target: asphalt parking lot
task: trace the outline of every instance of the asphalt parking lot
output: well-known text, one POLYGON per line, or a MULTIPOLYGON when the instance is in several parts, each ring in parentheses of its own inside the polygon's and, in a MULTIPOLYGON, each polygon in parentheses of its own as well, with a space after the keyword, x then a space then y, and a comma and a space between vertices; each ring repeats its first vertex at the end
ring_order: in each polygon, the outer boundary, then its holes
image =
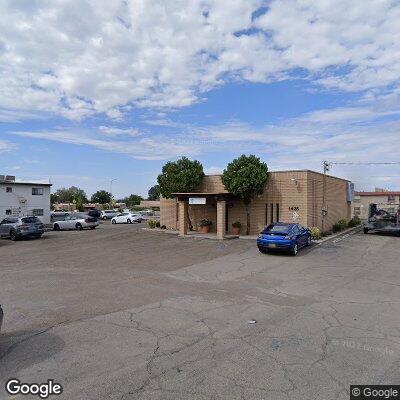
MULTIPOLYGON (((298 257, 260 254, 252 241, 242 240, 216 241, 187 238, 141 230, 139 225, 114 226, 103 224, 95 231, 48 232, 43 239, 14 242, 0 239, 0 301, 6 313, 0 340, 0 374, 2 391, 7 378, 16 377, 25 382, 44 382, 51 378, 62 385, 64 390, 59 399, 297 399, 349 399, 349 384, 400 383, 400 304, 399 237, 355 234, 343 239, 300 252, 298 257)), ((0 391, 0 399, 31 398, 24 396, 8 397, 0 391)))

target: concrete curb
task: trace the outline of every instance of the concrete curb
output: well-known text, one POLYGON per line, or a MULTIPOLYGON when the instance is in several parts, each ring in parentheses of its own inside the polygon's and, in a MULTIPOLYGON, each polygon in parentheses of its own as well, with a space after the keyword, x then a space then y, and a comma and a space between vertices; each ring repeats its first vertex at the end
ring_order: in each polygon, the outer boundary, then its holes
POLYGON ((336 240, 334 239, 339 239, 340 237, 355 233, 362 230, 362 225, 358 225, 358 226, 350 228, 332 235, 325 237, 322 239, 317 241, 313 241, 316 245, 320 245, 327 242, 332 241, 336 240))

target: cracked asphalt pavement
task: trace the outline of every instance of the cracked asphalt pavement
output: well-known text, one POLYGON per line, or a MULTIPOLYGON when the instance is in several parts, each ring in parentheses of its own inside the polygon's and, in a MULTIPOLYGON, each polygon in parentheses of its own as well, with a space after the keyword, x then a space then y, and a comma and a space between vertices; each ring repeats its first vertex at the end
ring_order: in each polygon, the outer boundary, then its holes
POLYGON ((14 242, 0 240, 0 302, 6 312, 0 342, 0 399, 12 399, 4 391, 4 382, 13 376, 24 382, 44 382, 51 378, 63 386, 63 394, 57 399, 119 399, 215 399, 314 400, 349 399, 349 384, 398 384, 400 380, 400 305, 399 237, 354 234, 347 238, 302 251, 295 257, 280 254, 260 255, 254 242, 245 240, 216 241, 187 238, 141 230, 139 225, 117 226, 102 224, 98 230, 81 232, 48 232, 43 240, 14 242))

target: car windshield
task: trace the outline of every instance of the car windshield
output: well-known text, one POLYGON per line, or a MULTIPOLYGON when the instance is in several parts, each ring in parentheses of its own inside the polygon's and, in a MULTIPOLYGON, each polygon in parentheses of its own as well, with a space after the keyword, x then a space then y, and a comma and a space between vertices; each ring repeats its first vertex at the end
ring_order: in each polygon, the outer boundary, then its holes
POLYGON ((264 229, 263 233, 288 233, 290 229, 291 226, 289 225, 277 225, 271 224, 273 225, 269 225, 266 229, 264 229))
POLYGON ((26 218, 21 218, 21 221, 24 223, 33 223, 40 222, 38 218, 36 217, 24 217, 26 218))

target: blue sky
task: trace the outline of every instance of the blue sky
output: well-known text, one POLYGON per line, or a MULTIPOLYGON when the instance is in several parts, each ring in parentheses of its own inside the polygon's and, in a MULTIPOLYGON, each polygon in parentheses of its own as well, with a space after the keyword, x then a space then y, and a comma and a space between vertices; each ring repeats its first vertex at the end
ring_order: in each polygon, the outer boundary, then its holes
MULTIPOLYGON (((309 168, 320 172, 323 160, 342 162, 363 162, 400 161, 397 143, 400 139, 399 124, 400 52, 398 19, 400 15, 400 6, 396 1, 374 0, 367 2, 292 0, 268 1, 156 1, 86 2, 68 1, 57 3, 37 0, 33 2, 1 2, 0 11, 5 16, 0 23, 0 171, 26 179, 50 178, 55 187, 75 185, 84 188, 89 195, 98 189, 109 189, 110 179, 114 178, 113 191, 116 197, 137 193, 145 195, 165 162, 184 155, 201 160, 207 173, 218 173, 234 158, 243 153, 259 155, 272 170, 309 168)), ((392 189, 400 188, 400 166, 334 166, 331 173, 354 181, 358 189, 372 189, 376 186, 392 189)))

